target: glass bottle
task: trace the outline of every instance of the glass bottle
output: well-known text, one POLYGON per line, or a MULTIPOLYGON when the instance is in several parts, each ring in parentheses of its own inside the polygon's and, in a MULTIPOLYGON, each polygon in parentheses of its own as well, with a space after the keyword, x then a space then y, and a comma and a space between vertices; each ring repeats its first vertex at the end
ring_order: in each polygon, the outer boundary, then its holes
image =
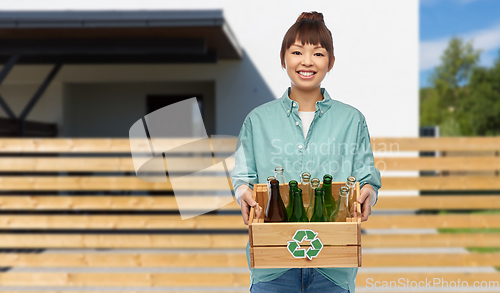
POLYGON ((339 200, 340 202, 338 212, 335 218, 335 222, 346 222, 347 214, 347 202, 349 190, 346 186, 344 186, 340 188, 339 200))
POLYGON ((269 183, 271 183, 271 194, 269 208, 268 218, 267 222, 286 222, 288 217, 287 216, 286 209, 280 194, 280 184, 278 180, 273 180, 269 183))
MULTIPOLYGON (((307 215, 310 220, 311 218, 314 210, 315 200, 315 196, 312 197, 308 207, 307 208, 307 215)), ((320 186, 320 179, 316 178, 312 178, 314 179, 311 179, 311 184, 312 194, 315 194, 315 189, 319 188, 320 186)), ((323 198, 323 205, 324 203, 324 196, 323 198)), ((324 191, 323 189, 323 193, 324 195, 324 191)))
POLYGON ((298 188, 298 182, 295 180, 291 180, 289 183, 289 202, 286 208, 288 217, 289 219, 291 216, 293 211, 294 201, 294 195, 293 191, 297 188, 298 188))
MULTIPOLYGON (((286 183, 284 176, 284 168, 280 166, 276 166, 278 167, 275 167, 275 179, 279 181, 281 183, 286 183)), ((288 195, 289 192, 287 184, 284 184, 280 185, 280 192, 284 202, 289 202, 288 195)))
POLYGON ((315 189, 314 204, 314 211, 310 220, 310 222, 328 222, 329 220, 324 202, 324 189, 320 187, 319 187, 315 189))
POLYGON ((349 189, 348 198, 348 217, 353 217, 354 213, 354 195, 355 191, 356 179, 354 176, 348 176, 347 178, 346 185, 349 189))
POLYGON ((312 195, 312 189, 310 183, 311 175, 309 172, 305 172, 301 174, 301 181, 302 179, 301 185, 303 200, 306 209, 309 207, 312 195))
POLYGON ((325 174, 323 178, 324 199, 328 217, 330 218, 335 209, 335 200, 333 196, 332 187, 332 182, 333 178, 330 174, 325 174))
POLYGON ((270 183, 271 181, 277 179, 273 176, 269 176, 268 178, 267 176, 267 188, 268 194, 267 203, 265 211, 265 215, 268 216, 269 209, 269 205, 271 196, 271 185, 270 183))
POLYGON ((289 222, 309 222, 308 218, 307 217, 306 211, 303 204, 302 195, 302 191, 300 188, 296 188, 293 192, 294 192, 294 203, 292 215, 289 219, 289 222))

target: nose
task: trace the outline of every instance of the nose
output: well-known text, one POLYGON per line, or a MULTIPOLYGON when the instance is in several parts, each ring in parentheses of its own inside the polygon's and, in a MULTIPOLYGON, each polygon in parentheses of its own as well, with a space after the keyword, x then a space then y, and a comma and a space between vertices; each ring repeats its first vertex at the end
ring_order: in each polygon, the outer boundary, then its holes
POLYGON ((304 56, 302 60, 302 64, 305 66, 309 66, 314 64, 313 63, 311 56, 310 56, 306 54, 307 55, 302 55, 304 56))

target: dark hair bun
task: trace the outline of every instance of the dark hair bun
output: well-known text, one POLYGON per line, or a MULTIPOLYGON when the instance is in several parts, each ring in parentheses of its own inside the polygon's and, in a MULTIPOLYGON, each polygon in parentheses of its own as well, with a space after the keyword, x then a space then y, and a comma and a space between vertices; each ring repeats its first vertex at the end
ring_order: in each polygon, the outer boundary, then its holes
POLYGON ((297 18, 296 22, 307 19, 320 21, 324 22, 323 15, 324 14, 314 11, 310 11, 312 12, 304 12, 297 18))

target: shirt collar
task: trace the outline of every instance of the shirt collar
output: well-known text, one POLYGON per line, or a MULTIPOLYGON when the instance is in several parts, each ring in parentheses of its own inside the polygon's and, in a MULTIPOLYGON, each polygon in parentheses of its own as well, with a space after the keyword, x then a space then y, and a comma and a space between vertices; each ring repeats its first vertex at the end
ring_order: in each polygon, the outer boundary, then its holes
MULTIPOLYGON (((298 102, 294 101, 289 98, 289 95, 291 91, 291 87, 288 87, 288 88, 284 93, 281 98, 281 102, 284 108, 287 115, 288 117, 292 112, 296 112, 298 114, 299 105, 298 102)), ((317 101, 316 104, 316 110, 319 110, 319 117, 326 113, 327 110, 331 107, 332 101, 332 100, 327 91, 325 88, 321 88, 321 93, 323 96, 323 100, 321 101, 317 101)))

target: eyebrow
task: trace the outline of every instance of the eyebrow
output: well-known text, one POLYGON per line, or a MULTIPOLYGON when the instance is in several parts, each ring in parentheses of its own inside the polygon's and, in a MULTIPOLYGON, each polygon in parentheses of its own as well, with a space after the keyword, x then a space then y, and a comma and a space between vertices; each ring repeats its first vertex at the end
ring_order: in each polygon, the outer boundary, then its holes
MULTIPOLYGON (((293 44, 293 46, 302 47, 304 47, 302 45, 298 44, 293 44)), ((314 49, 319 48, 324 48, 320 45, 315 47, 314 48, 314 49)))

